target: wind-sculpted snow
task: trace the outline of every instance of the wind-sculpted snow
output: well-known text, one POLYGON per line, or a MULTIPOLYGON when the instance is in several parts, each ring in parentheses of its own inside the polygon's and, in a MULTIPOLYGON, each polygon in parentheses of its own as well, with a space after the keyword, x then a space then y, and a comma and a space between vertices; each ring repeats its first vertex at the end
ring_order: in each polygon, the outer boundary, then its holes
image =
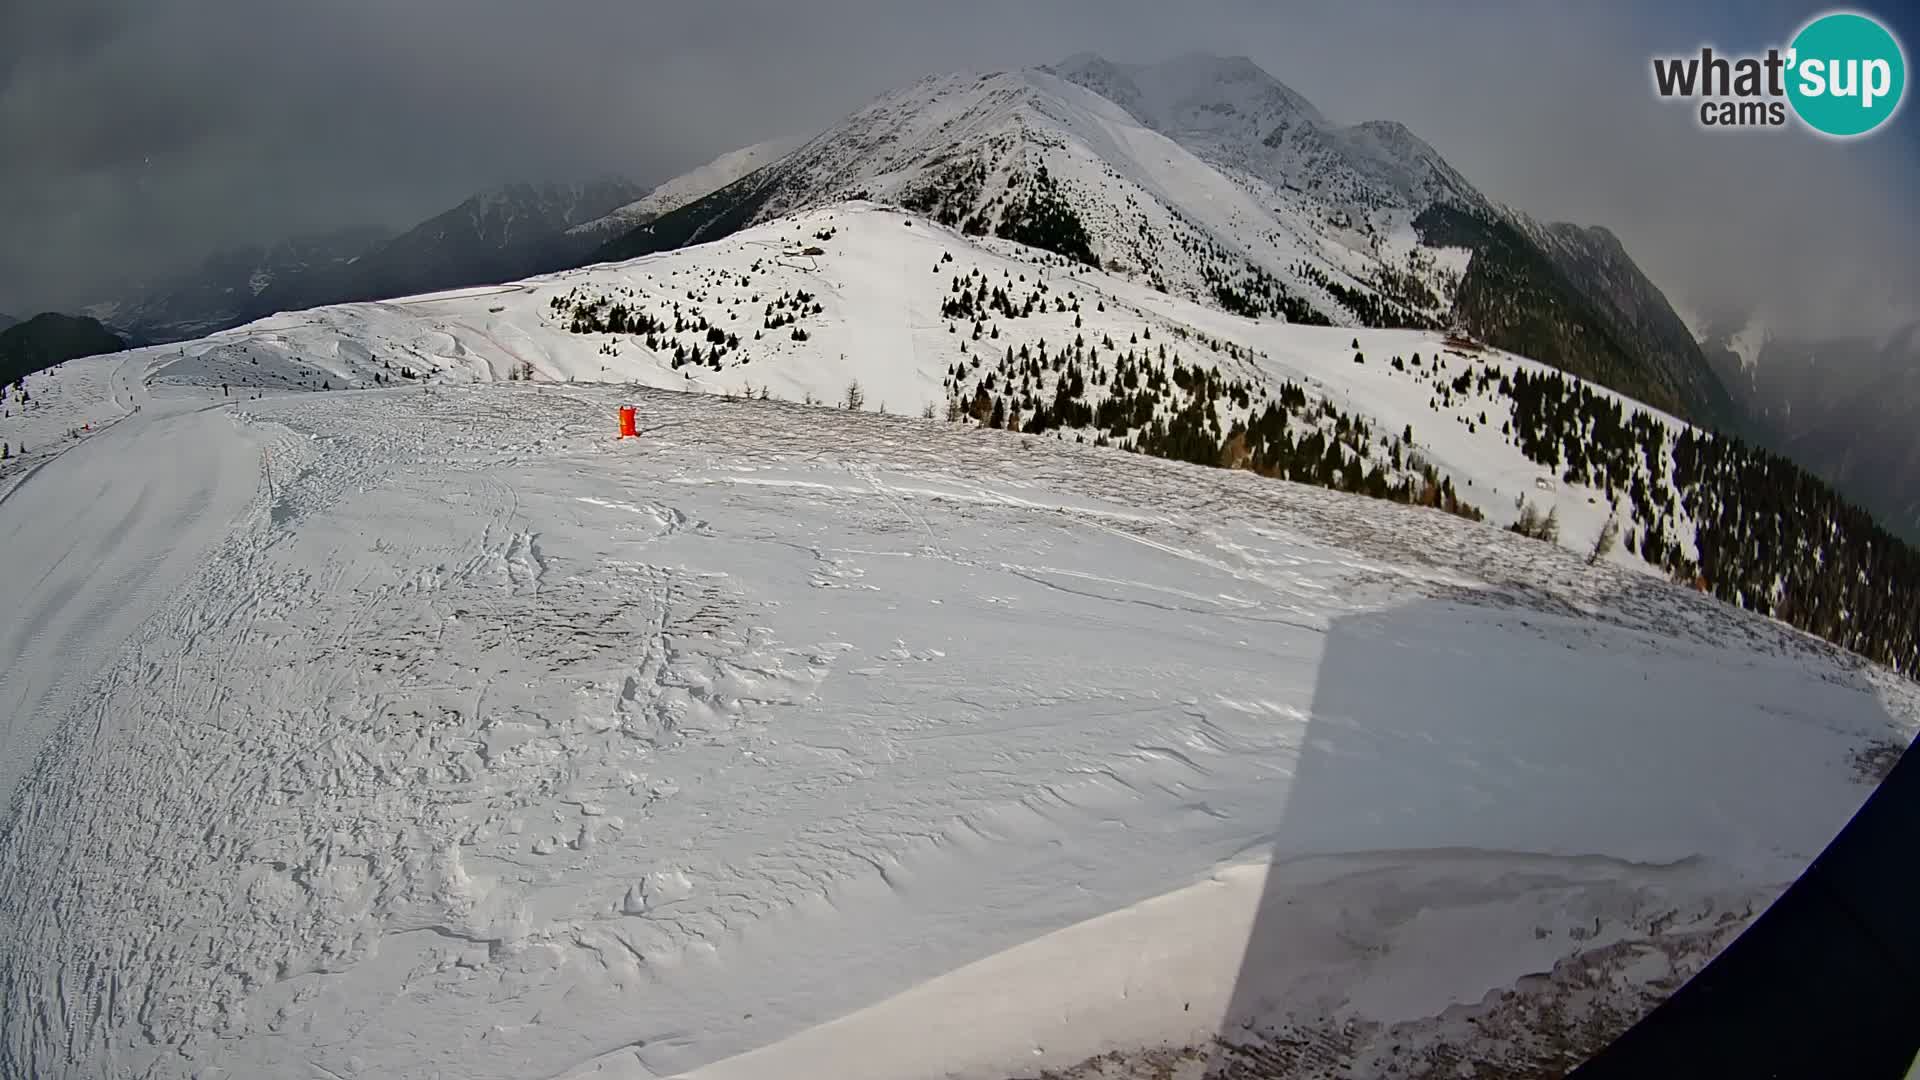
MULTIPOLYGON (((490 385, 267 397, 204 415, 259 451, 259 480, 231 528, 66 705, 35 720, 50 731, 0 825, 0 1075, 349 1076, 767 1075, 738 1055, 795 1038, 786 1075, 846 1075, 884 1061, 894 1075, 1009 1075, 1161 1043, 1188 1047, 1243 1023, 1258 1054, 1265 1025, 1390 1034, 1554 1000, 1570 1028, 1616 1026, 1703 959, 1796 874, 1866 796, 1860 756, 1910 737, 1920 719, 1915 689, 1796 632, 1646 577, 1437 512, 1009 432, 768 402, 578 385, 490 385), (1608 994, 1551 996, 1534 974, 1578 970, 1610 949, 1608 994), (1311 977, 1265 978, 1261 958, 1311 952, 1311 977), (610 439, 623 401, 639 403, 642 438, 610 439), (947 981, 988 962, 990 996, 947 981), (1217 879, 1226 909, 1179 899, 1217 879), (1299 911, 1281 930, 1257 912, 1299 911)), ((143 477, 74 453, 44 468, 25 491, 88 493, 143 477)), ((1358 1068, 1398 1052, 1356 1036, 1318 1044, 1358 1068)), ((153 528, 120 537, 120 559, 167 548, 178 534, 153 528)), ((34 577, 60 560, 46 539, 9 557, 34 577)), ((129 428, 128 456, 158 449, 129 428)))

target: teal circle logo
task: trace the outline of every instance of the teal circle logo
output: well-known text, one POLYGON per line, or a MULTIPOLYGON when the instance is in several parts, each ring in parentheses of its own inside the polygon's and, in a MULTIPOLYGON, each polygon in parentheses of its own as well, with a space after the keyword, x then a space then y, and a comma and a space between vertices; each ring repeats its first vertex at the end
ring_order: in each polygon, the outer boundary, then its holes
POLYGON ((1797 115, 1810 127, 1825 135, 1844 138, 1866 134, 1882 125, 1896 113, 1905 93, 1905 59, 1899 43, 1888 30, 1873 18, 1850 12, 1836 12, 1816 18, 1800 31, 1790 44, 1787 95, 1797 115))

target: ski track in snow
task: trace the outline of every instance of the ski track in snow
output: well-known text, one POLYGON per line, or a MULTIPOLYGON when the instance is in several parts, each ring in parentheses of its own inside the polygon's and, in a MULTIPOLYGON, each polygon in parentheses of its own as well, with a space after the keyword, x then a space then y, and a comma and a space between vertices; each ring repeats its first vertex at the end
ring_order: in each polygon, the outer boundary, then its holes
MULTIPOLYGON (((1189 887, 1223 881, 1243 929, 1260 889, 1287 889, 1325 930, 1274 946, 1307 949, 1318 976, 1261 987, 1259 1008, 1390 1022, 1437 1015, 1593 949, 1734 928, 1804 866, 1868 793, 1851 762, 1860 746, 1910 737, 1920 717, 1915 690, 1798 633, 1647 578, 1445 515, 1110 451, 916 421, 646 390, 640 440, 612 441, 614 388, 493 386, 304 395, 199 412, 148 410, 58 460, 0 507, 0 536, 68 568, 9 574, 0 691, 14 739, 44 731, 42 752, 5 766, 14 797, 0 836, 0 1075, 359 1076, 768 1075, 748 1052, 792 1053, 793 1075, 853 1075, 833 1031, 893 1032, 868 1075, 980 1074, 1069 1065, 1112 1047, 1191 1038, 1247 1012, 1235 939, 1199 921, 1188 958, 1162 927, 1129 984, 1163 990, 1094 1004, 1100 953, 1189 887), (973 1041, 924 1021, 982 995, 978 962, 995 989, 1042 970, 1019 1023, 984 1012, 973 1041), (1234 865, 1272 859, 1276 868, 1249 886, 1234 865), (1035 1032, 1034 1015, 1086 1021, 1035 1032)), ((1635 987, 1676 973, 1624 968, 1635 987)))
POLYGON ((0 503, 42 467, 82 441, 101 434, 132 413, 134 406, 149 399, 144 385, 145 357, 135 353, 120 353, 81 358, 24 378, 31 400, 24 407, 10 389, 0 410, 0 440, 8 444, 9 456, 0 460, 0 503))
POLYGON ((10 750, 0 761, 0 806, 5 806, 47 732, 41 725, 68 712, 91 679, 157 604, 197 566, 203 553, 224 531, 257 482, 252 453, 228 420, 197 401, 154 402, 126 378, 125 364, 96 364, 95 372, 109 376, 107 401, 93 400, 93 415, 120 409, 117 420, 41 462, 8 489, 0 522, 0 546, 11 553, 58 553, 38 573, 29 561, 0 580, 0 609, 14 614, 0 634, 0 743, 10 750))

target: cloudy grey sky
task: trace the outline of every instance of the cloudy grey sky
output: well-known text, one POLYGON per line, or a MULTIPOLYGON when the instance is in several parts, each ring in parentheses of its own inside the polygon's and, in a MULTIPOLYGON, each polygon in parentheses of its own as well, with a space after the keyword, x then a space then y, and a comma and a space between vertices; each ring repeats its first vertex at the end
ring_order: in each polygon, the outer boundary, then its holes
MULTIPOLYGON (((874 95, 935 70, 1028 66, 1089 48, 1119 60, 1150 61, 1195 48, 1249 56, 1339 120, 1400 119, 1493 196, 1544 217, 1610 226, 1674 300, 1692 307, 1761 301, 1811 331, 1879 324, 1920 297, 1920 225, 1910 192, 1920 147, 1912 108, 1885 135, 1853 143, 1825 142, 1797 132, 1718 137, 1699 131, 1685 106, 1654 101, 1647 71, 1651 53, 1777 45, 1819 7, 1771 0, 1701 4, 1382 3, 1118 0, 549 0, 22 0, 0 12, 0 311, 73 306, 112 291, 118 280, 174 267, 220 247, 349 223, 410 224, 500 181, 621 171, 643 180, 663 178, 734 146, 779 134, 824 128, 874 95)), ((1906 11, 1877 8, 1910 41, 1920 28, 1906 11)))

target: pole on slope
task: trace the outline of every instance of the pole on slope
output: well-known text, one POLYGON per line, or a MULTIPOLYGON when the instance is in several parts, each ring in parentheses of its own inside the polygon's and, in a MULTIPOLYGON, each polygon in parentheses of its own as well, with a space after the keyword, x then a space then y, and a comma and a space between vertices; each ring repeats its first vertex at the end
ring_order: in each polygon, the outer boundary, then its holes
POLYGON ((636 410, 634 406, 621 406, 619 410, 619 438, 637 437, 636 410))

